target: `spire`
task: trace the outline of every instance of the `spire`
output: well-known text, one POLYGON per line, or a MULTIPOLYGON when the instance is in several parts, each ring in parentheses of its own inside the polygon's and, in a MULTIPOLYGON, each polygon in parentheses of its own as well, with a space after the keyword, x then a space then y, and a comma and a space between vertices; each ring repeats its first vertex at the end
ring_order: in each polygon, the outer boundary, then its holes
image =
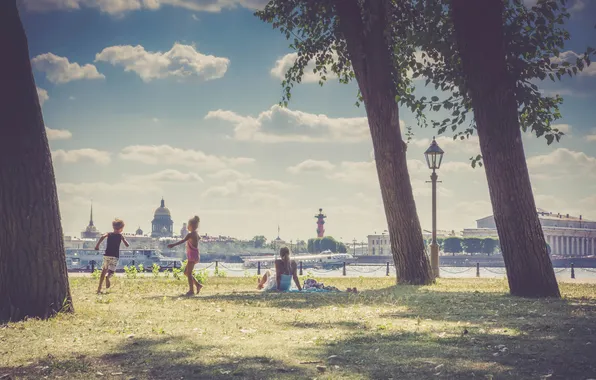
POLYGON ((89 226, 93 226, 94 225, 93 220, 93 212, 92 199, 91 201, 91 206, 90 215, 90 219, 89 226))
POLYGON ((280 227, 278 224, 278 240, 280 237, 280 227))
POLYGON ((161 202, 161 206, 162 208, 165 207, 165 204, 163 196, 162 197, 161 202))

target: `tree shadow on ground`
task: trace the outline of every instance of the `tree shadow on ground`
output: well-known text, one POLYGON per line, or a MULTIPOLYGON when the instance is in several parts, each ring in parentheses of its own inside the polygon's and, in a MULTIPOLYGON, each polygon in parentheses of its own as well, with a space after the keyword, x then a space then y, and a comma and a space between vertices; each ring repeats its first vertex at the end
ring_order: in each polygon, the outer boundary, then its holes
POLYGON ((344 339, 323 344, 318 357, 321 362, 334 355, 343 356, 346 360, 339 363, 330 363, 330 371, 338 365, 339 369, 371 378, 421 378, 434 377, 459 378, 488 377, 518 379, 587 379, 596 377, 596 300, 592 298, 532 299, 514 297, 501 292, 455 291, 441 291, 427 287, 399 286, 376 290, 364 291, 357 295, 330 293, 326 294, 288 293, 260 294, 252 292, 214 295, 198 298, 197 301, 235 302, 259 307, 297 309, 314 309, 331 306, 373 307, 383 305, 384 311, 377 316, 393 325, 385 331, 383 326, 370 326, 365 319, 359 321, 287 322, 287 328, 310 329, 340 329, 346 333, 344 339), (422 325, 433 323, 445 326, 445 332, 435 326, 429 332, 410 327, 407 332, 398 325, 405 320, 422 325))
POLYGON ((215 348, 194 343, 184 338, 168 336, 163 338, 145 339, 128 339, 114 349, 112 353, 95 356, 80 355, 68 358, 57 358, 51 355, 30 365, 13 368, 9 367, 0 367, 0 376, 7 374, 15 378, 35 379, 64 377, 71 379, 87 379, 91 376, 104 376, 108 378, 145 379, 179 379, 183 378, 198 379, 279 379, 312 377, 313 373, 306 373, 304 369, 262 355, 230 357, 223 357, 215 363, 204 363, 201 358, 201 352, 215 348), (172 341, 177 341, 176 350, 172 350, 172 341), (182 340, 184 350, 180 350, 180 340, 182 340))

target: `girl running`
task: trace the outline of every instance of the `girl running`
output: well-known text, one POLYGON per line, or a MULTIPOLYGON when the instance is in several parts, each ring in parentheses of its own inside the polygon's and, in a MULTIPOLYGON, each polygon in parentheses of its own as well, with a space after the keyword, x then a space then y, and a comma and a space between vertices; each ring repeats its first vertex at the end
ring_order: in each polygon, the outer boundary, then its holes
POLYGON ((186 242, 186 246, 187 264, 184 273, 188 279, 189 290, 186 294, 187 297, 195 294, 194 289, 196 285, 196 293, 198 295, 203 286, 194 278, 193 273, 194 267, 200 260, 200 256, 198 244, 200 238, 198 234, 198 230, 200 219, 197 215, 188 221, 188 227, 189 232, 184 239, 176 243, 167 245, 169 249, 186 242))

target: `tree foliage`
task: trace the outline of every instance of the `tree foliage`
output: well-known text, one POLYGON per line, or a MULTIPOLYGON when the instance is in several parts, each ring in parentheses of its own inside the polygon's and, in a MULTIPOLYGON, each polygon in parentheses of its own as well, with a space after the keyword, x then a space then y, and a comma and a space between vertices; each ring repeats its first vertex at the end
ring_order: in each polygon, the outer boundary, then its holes
MULTIPOLYGON (((538 137, 544 137, 549 145, 554 141, 559 141, 564 132, 552 127, 554 122, 562 117, 559 106, 564 102, 560 95, 549 95, 540 91, 538 84, 547 78, 553 81, 562 80, 564 75, 573 76, 591 64, 591 57, 596 51, 589 46, 571 62, 561 54, 570 35, 563 25, 570 16, 565 7, 567 0, 540 0, 531 8, 525 6, 522 0, 505 0, 504 24, 506 59, 510 75, 516 84, 515 96, 517 101, 520 126, 523 132, 530 131, 538 137)), ((398 98, 405 105, 415 104, 414 109, 420 125, 427 126, 426 111, 447 111, 451 115, 441 121, 432 120, 430 124, 441 134, 448 130, 454 131, 454 138, 464 139, 474 134, 476 127, 473 117, 470 97, 455 39, 455 34, 450 14, 450 0, 435 0, 431 1, 415 1, 415 8, 421 16, 416 19, 418 32, 413 35, 414 44, 421 49, 421 64, 412 65, 413 77, 426 77, 426 85, 433 84, 435 89, 447 93, 442 101, 438 96, 417 99, 411 94, 407 102, 398 98)), ((481 155, 471 158, 472 167, 481 162, 481 155)))
POLYGON ((254 247, 257 248, 262 248, 265 246, 267 239, 266 237, 262 235, 258 235, 258 236, 253 237, 252 242, 254 243, 254 247))
POLYGON ((309 253, 317 253, 329 250, 333 252, 345 253, 347 252, 347 248, 345 244, 336 240, 331 236, 326 236, 322 238, 312 238, 308 240, 307 247, 309 253))
POLYGON ((482 243, 482 239, 478 238, 472 238, 464 238, 462 241, 463 248, 466 253, 471 253, 469 254, 477 253, 481 253, 483 250, 482 243))
MULTIPOLYGON (((392 2, 391 22, 392 26, 391 36, 394 64, 394 84, 396 88, 396 102, 414 112, 420 126, 432 126, 441 134, 450 131, 455 139, 465 139, 474 134, 476 128, 455 39, 455 34, 450 15, 450 0, 410 0, 392 2), (425 78, 425 86, 431 85, 445 96, 417 97, 413 79, 425 78), (449 116, 441 120, 427 119, 428 112, 447 111, 449 116)), ((570 35, 563 26, 570 16, 566 8, 567 0, 539 0, 534 7, 526 7, 522 0, 503 0, 505 4, 504 21, 507 45, 507 63, 515 82, 520 124, 523 131, 531 131, 538 137, 544 137, 548 145, 559 140, 564 133, 551 126, 562 117, 559 108, 563 101, 561 95, 549 95, 540 91, 538 84, 543 80, 561 81, 565 75, 572 77, 589 65, 596 50, 590 47, 571 61, 561 54, 570 35)), ((280 30, 290 42, 290 48, 297 52, 297 59, 285 75, 281 104, 287 107, 293 87, 301 81, 310 63, 313 73, 319 75, 319 85, 323 85, 333 73, 340 83, 348 83, 354 78, 345 43, 337 29, 338 22, 335 16, 333 0, 271 0, 262 11, 256 12, 256 16, 280 30)), ((472 166, 481 165, 481 155, 470 158, 472 166)), ((357 106, 361 98, 358 93, 357 106)), ((409 140, 412 133, 406 133, 409 140)))
POLYGON ((444 252, 449 253, 460 253, 463 251, 461 238, 456 237, 449 237, 445 239, 444 238, 443 247, 444 252))

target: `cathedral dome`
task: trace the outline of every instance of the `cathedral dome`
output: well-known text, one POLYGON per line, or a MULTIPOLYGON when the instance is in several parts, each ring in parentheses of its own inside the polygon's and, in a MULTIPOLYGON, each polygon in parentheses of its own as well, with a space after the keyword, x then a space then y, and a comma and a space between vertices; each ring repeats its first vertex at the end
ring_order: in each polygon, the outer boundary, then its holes
POLYGON ((159 207, 155 210, 154 215, 155 217, 160 216, 171 216, 170 210, 166 207, 165 208, 165 203, 163 199, 162 198, 160 207, 159 207))

